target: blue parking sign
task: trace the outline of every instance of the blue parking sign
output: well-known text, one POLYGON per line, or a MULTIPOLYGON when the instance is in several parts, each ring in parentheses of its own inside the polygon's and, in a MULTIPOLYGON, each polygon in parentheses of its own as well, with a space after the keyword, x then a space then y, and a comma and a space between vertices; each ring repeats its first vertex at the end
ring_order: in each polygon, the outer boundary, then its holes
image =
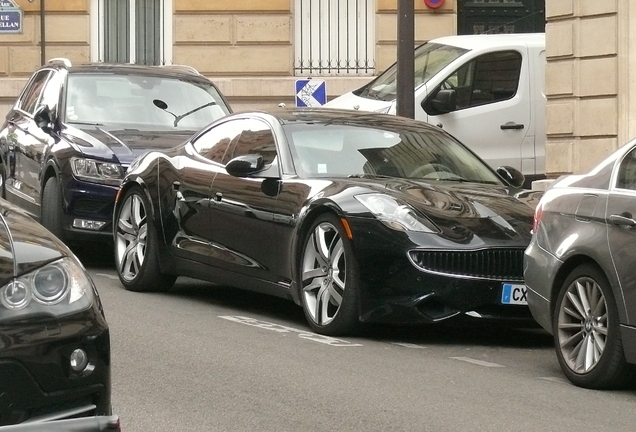
POLYGON ((325 80, 310 79, 298 79, 295 84, 296 92, 296 107, 312 107, 321 106, 326 103, 326 89, 325 80))

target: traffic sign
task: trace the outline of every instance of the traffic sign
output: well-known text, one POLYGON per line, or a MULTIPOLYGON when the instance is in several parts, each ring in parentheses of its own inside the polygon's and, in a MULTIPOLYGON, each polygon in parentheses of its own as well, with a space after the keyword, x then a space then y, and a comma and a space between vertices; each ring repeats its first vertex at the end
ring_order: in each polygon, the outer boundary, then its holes
POLYGON ((307 78, 309 79, 299 79, 295 81, 296 97, 296 107, 312 107, 321 106, 326 103, 326 85, 324 80, 307 78))

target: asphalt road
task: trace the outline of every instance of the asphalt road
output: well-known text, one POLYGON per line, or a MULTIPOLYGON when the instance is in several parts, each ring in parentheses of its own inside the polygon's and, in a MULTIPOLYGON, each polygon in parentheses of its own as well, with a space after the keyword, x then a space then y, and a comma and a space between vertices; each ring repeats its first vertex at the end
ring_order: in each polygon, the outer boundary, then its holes
POLYGON ((539 330, 506 330, 493 327, 456 328, 441 326, 392 327, 370 326, 361 336, 336 339, 310 333, 300 307, 281 299, 181 278, 170 293, 132 293, 121 288, 107 251, 81 257, 98 287, 111 329, 113 405, 125 432, 200 431, 571 431, 596 430, 633 431, 636 420, 636 390, 615 392, 582 390, 568 383, 561 373, 552 348, 551 337, 539 330))

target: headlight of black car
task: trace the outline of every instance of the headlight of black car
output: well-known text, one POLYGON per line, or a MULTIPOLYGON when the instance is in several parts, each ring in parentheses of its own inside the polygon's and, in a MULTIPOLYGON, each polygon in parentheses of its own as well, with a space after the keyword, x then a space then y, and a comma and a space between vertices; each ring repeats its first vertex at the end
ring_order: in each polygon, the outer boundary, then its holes
POLYGON ((92 305, 94 293, 91 282, 83 269, 74 259, 67 257, 48 264, 36 270, 14 279, 0 288, 0 317, 9 316, 13 319, 36 315, 62 316, 88 309, 92 305))
POLYGON ((77 178, 91 182, 119 186, 124 175, 124 169, 120 164, 109 162, 104 162, 91 159, 75 157, 71 159, 71 165, 73 173, 77 178))
POLYGON ((441 231, 429 219, 419 214, 411 207, 408 204, 400 202, 396 199, 387 195, 381 194, 364 194, 355 196, 355 198, 374 214, 378 219, 391 229, 402 231, 412 231, 436 233, 441 231))

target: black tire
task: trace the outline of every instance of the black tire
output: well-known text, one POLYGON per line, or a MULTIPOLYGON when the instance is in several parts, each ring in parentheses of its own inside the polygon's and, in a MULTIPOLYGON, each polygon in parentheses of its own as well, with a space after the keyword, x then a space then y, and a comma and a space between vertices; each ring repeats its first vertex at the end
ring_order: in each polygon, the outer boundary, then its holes
POLYGON ((588 264, 583 264, 573 270, 562 285, 555 306, 553 320, 554 340, 557 357, 564 374, 575 385, 591 389, 611 389, 624 388, 634 383, 634 367, 626 362, 620 332, 618 309, 611 287, 605 275, 598 267, 588 264))
POLYGON ((63 217, 64 213, 62 199, 62 195, 58 179, 54 176, 47 179, 42 193, 41 218, 41 224, 62 241, 65 241, 65 237, 63 229, 63 217))
POLYGON ((334 214, 323 214, 313 222, 302 244, 299 266, 299 280, 301 303, 309 325, 316 333, 332 336, 340 336, 354 333, 360 328, 359 313, 359 298, 361 285, 357 263, 350 242, 347 237, 340 220, 334 214))
POLYGON ((4 164, 1 160, 0 163, 0 198, 5 199, 6 199, 6 184, 5 186, 6 178, 4 164))
POLYGON ((177 276, 163 274, 160 270, 158 258, 158 238, 154 226, 152 216, 149 212, 150 206, 146 197, 141 188, 135 186, 127 191, 118 207, 114 220, 116 221, 114 232, 115 264, 120 281, 127 290, 139 292, 164 291, 172 287, 177 276))

